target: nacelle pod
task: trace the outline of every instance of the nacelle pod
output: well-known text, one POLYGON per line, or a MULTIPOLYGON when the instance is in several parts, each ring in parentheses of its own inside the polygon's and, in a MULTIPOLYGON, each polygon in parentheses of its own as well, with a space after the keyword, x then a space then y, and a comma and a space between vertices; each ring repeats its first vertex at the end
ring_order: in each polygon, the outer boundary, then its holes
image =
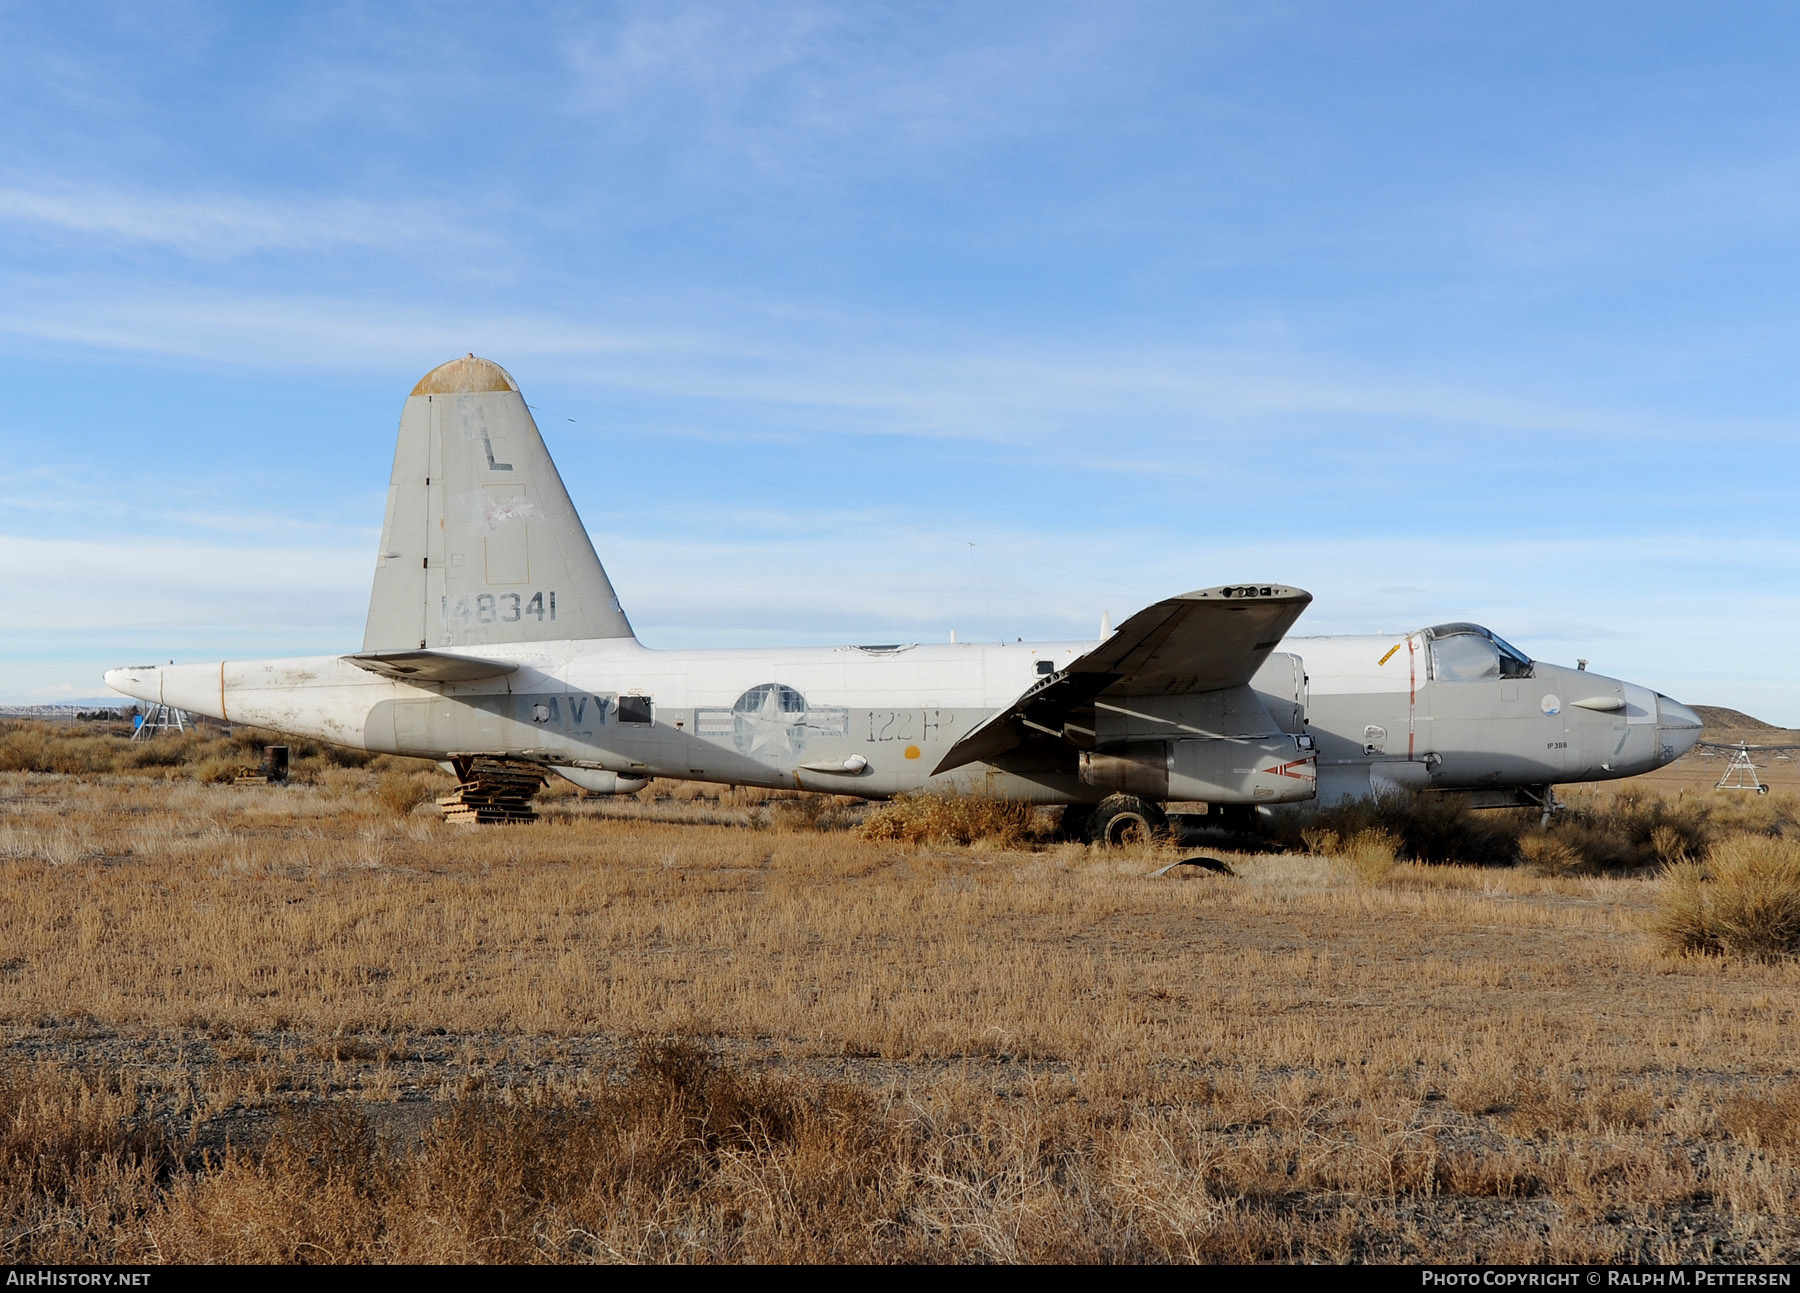
POLYGON ((595 769, 553 766, 551 770, 570 782, 591 793, 606 795, 635 793, 650 784, 651 778, 624 775, 614 772, 595 769))
POLYGON ((1270 737, 1128 742, 1083 752, 1080 760, 1081 780, 1097 788, 1157 800, 1190 800, 1224 804, 1296 802, 1312 799, 1316 792, 1316 757, 1310 736, 1283 735, 1270 737))

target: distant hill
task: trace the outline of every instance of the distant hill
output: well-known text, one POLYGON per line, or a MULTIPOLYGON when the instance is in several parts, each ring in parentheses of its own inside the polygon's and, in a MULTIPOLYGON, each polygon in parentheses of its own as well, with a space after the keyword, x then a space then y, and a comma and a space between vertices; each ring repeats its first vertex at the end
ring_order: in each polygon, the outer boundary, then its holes
POLYGON ((1735 710, 1723 707, 1698 705, 1692 707, 1702 719, 1708 733, 1715 729, 1738 731, 1780 731, 1785 730, 1735 710))
POLYGON ((1696 705, 1691 707, 1703 720, 1702 740, 1709 742, 1728 745, 1741 743, 1754 746, 1800 745, 1800 731, 1781 728, 1736 710, 1724 707, 1696 705))

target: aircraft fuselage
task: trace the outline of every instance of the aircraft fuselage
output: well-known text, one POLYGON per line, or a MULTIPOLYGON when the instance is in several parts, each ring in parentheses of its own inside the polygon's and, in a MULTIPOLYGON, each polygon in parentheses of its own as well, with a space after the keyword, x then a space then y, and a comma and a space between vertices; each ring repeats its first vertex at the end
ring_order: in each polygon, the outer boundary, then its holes
MULTIPOLYGON (((470 682, 421 685, 379 677, 336 657, 122 669, 107 674, 110 686, 144 700, 366 750, 435 759, 481 753, 633 778, 666 777, 880 797, 927 788, 986 793, 1037 802, 1095 802, 1107 792, 1082 780, 1075 757, 1019 755, 932 774, 949 747, 1043 676, 1095 648, 1096 642, 925 645, 713 651, 651 650, 629 640, 482 647, 482 657, 517 663, 514 673, 470 682)), ((1250 684, 1281 729, 1313 738, 1320 798, 1326 801, 1396 789, 1495 789, 1625 777, 1660 766, 1689 749, 1700 731, 1693 712, 1644 687, 1598 674, 1534 661, 1526 678, 1437 679, 1423 634, 1285 638, 1250 684)), ((1188 724, 1187 735, 1219 738, 1188 724)))

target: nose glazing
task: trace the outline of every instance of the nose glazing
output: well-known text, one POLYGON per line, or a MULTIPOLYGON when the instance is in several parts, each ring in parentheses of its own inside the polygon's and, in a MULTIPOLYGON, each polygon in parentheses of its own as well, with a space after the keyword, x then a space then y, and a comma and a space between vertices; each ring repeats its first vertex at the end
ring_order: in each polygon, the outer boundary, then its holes
POLYGON ((1667 763, 1684 754, 1698 742, 1702 733, 1703 721, 1694 710, 1659 693, 1656 699, 1657 725, 1662 763, 1667 763))

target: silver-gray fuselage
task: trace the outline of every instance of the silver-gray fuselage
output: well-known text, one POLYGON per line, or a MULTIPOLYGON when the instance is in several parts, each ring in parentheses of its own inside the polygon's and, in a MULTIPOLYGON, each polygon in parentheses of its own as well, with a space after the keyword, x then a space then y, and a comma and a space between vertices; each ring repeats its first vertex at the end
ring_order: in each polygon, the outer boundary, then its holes
MULTIPOLYGON (((1079 777, 1074 751, 972 764, 935 776, 930 772, 951 745, 1041 677, 1096 647, 1094 642, 724 650, 651 650, 629 639, 485 646, 483 656, 517 663, 515 673, 471 682, 420 685, 378 677, 335 657, 114 670, 107 682, 140 699, 368 750, 437 759, 453 754, 489 754, 632 778, 663 777, 876 796, 928 789, 984 792, 1037 802, 1093 802, 1104 795, 1079 777)), ((1700 722, 1692 711, 1642 686, 1537 661, 1523 677, 1438 678, 1427 634, 1287 638, 1251 683, 1282 730, 1305 732, 1315 740, 1321 801, 1390 790, 1526 787, 1629 776, 1667 763, 1698 740, 1700 722)), ((1178 735, 1223 736, 1184 721, 1178 735)))

